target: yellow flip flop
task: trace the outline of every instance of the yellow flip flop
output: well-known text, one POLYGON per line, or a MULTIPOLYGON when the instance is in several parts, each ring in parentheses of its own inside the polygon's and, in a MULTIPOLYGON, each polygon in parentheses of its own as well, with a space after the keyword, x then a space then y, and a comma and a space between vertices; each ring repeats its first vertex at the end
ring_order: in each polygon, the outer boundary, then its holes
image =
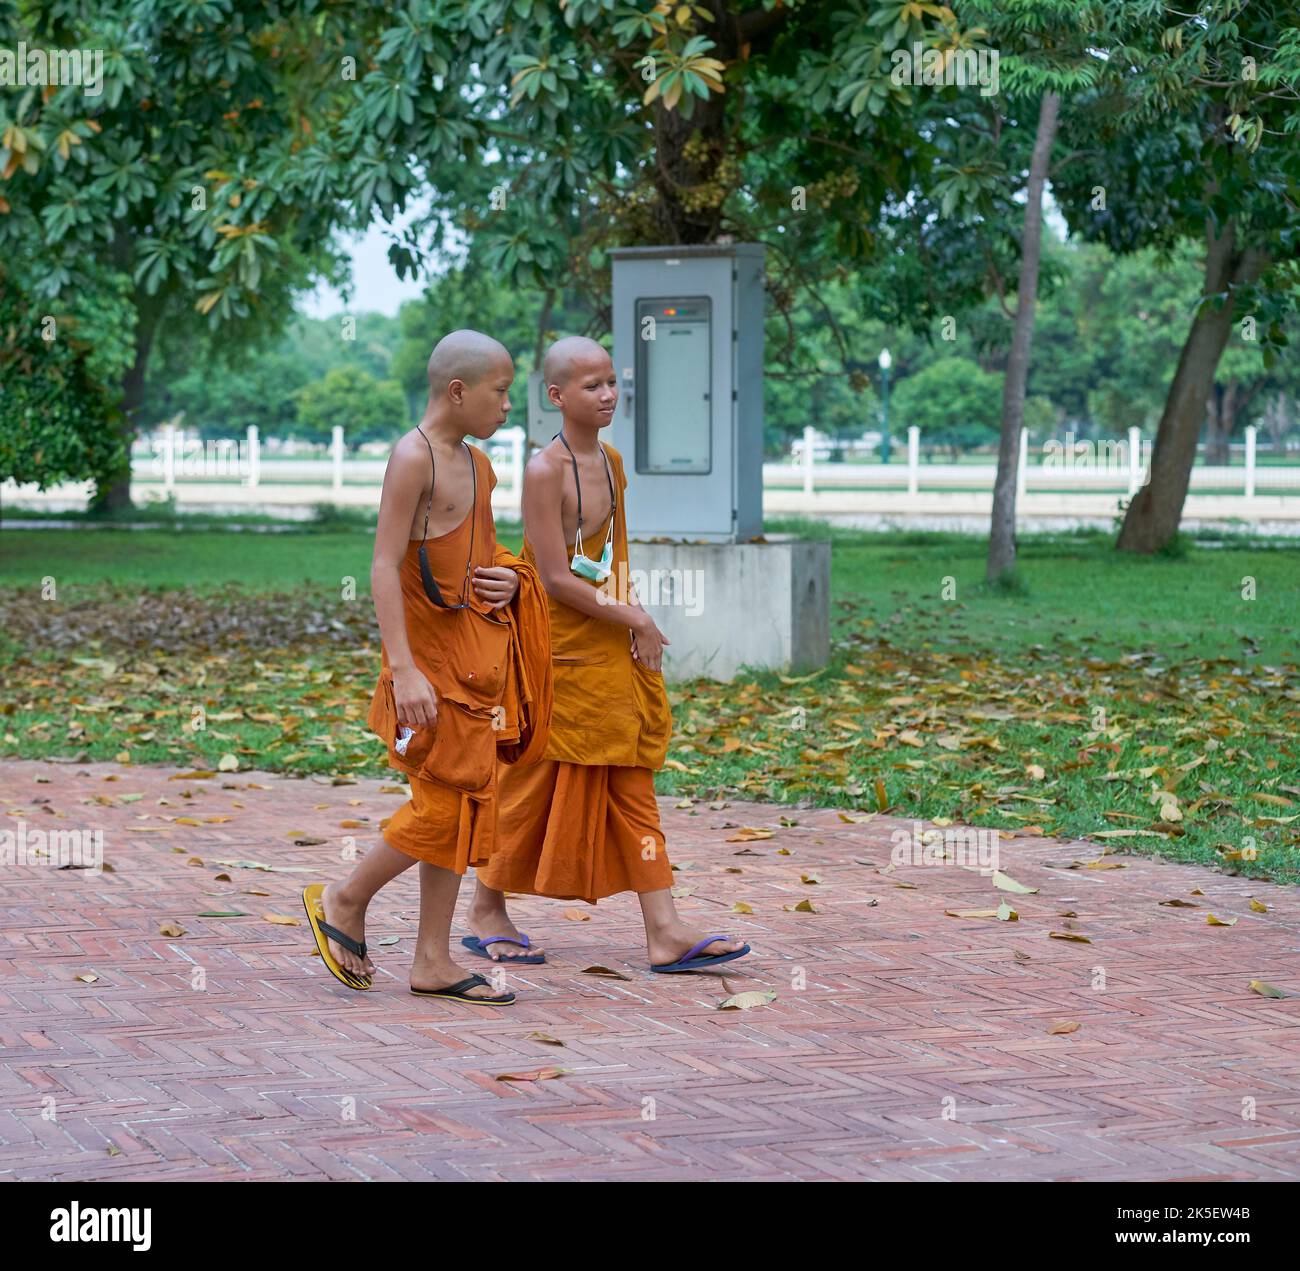
POLYGON ((372 978, 368 975, 357 976, 339 964, 329 951, 328 940, 334 941, 359 957, 366 958, 366 945, 337 930, 324 921, 322 899, 324 884, 317 883, 306 887, 302 894, 303 903, 321 959, 333 976, 348 987, 359 991, 370 990, 372 978))

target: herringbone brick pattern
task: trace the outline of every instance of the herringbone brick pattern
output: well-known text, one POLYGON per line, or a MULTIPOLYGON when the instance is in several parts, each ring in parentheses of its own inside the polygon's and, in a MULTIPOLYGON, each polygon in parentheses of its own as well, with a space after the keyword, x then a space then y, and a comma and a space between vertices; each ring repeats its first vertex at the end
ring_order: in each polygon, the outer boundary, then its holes
POLYGON ((1300 994, 1300 897, 1294 891, 1190 867, 1120 856, 1125 869, 1068 869, 1101 853, 1096 845, 1019 837, 1003 845, 1001 868, 1039 894, 1009 896, 955 864, 888 867, 895 820, 846 823, 834 812, 734 803, 720 810, 661 801, 684 914, 705 928, 742 934, 755 952, 720 975, 653 976, 646 970, 636 901, 618 897, 571 921, 562 902, 514 900, 519 924, 550 949, 550 964, 511 971, 520 1004, 504 1011, 418 1000, 405 992, 418 903, 415 870, 378 896, 367 931, 381 969, 372 994, 348 992, 314 958, 308 928, 270 924, 267 912, 299 917, 303 882, 342 876, 347 835, 363 850, 402 798, 372 780, 341 786, 249 772, 176 782, 170 770, 12 762, 3 765, 5 827, 102 829, 109 873, 4 864, 0 974, 0 1177, 24 1179, 1275 1179, 1300 1177, 1300 996, 1273 1001, 1248 990, 1256 978, 1300 994), (776 1000, 748 1011, 717 1011, 729 992, 770 988, 776 1000), (945 909, 990 909, 1008 899, 1020 921, 945 917, 945 909), (501 1083, 496 1075, 555 1066, 568 1074, 542 1083, 501 1083), (772 839, 726 842, 743 825, 775 829, 772 839), (626 972, 627 982, 582 974, 595 962, 626 972), (217 864, 241 858, 279 867, 276 873, 217 864), (1087 935, 1089 945, 1048 938, 1051 930, 1087 935), (199 918, 212 909, 248 911, 246 917, 199 918), (1238 920, 1234 927, 1207 926, 1206 913, 1238 920), (1048 1034, 1062 1020, 1079 1024, 1074 1033, 1048 1034), (562 1049, 531 1038, 538 1031, 564 1041, 562 1049), (159 934, 170 918, 187 934, 159 934))

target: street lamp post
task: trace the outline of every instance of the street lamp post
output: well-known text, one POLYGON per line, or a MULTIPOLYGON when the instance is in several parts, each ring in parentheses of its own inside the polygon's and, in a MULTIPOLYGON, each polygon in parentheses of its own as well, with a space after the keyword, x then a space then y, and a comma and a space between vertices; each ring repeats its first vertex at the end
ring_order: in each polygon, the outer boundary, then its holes
POLYGON ((881 457, 882 462, 887 464, 890 459, 889 396, 889 373, 892 362, 890 351, 886 348, 881 351, 879 358, 879 364, 882 374, 882 424, 881 457))

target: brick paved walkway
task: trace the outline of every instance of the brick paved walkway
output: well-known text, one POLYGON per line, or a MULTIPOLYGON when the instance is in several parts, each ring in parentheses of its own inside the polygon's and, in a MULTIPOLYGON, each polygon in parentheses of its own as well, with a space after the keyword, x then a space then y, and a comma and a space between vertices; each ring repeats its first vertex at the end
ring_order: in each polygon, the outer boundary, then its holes
POLYGON ((643 968, 639 911, 630 898, 600 904, 585 922, 566 919, 562 902, 516 900, 520 923, 551 949, 551 964, 512 973, 521 1004, 505 1012, 418 1000, 404 991, 418 905, 414 871, 379 895, 367 932, 382 968, 372 994, 352 994, 325 973, 304 926, 274 926, 264 913, 302 917, 298 893, 305 880, 342 876, 339 847, 350 833, 363 848, 403 798, 374 781, 339 786, 251 772, 175 781, 171 770, 13 762, 2 764, 4 826, 102 828, 107 873, 7 864, 0 871, 0 1177, 27 1179, 671 1179, 1272 1179, 1300 1177, 1300 996, 1273 1001, 1248 990, 1254 978, 1300 995, 1300 893, 1209 871, 1121 856, 1125 869, 1067 869, 1099 855, 1097 846, 1020 837, 1003 846, 1002 869, 1039 894, 1013 896, 956 865, 903 866, 887 874, 895 820, 846 825, 836 813, 739 803, 691 812, 662 801, 685 914, 706 928, 743 934, 755 953, 720 976, 653 977, 643 968), (776 1001, 745 1012, 715 1010, 730 990, 772 989, 776 1001), (945 909, 990 909, 1006 898, 1020 921, 945 917, 945 909), (568 1075, 529 1084, 496 1081, 497 1074, 555 1066, 568 1075), (774 837, 745 844, 725 841, 741 825, 774 828, 774 837), (625 971, 627 982, 582 974, 594 962, 625 971), (269 872, 218 865, 239 858, 301 872, 269 872), (245 909, 248 917, 199 918, 211 909, 245 909), (1049 938, 1051 930, 1087 935, 1091 945, 1049 938), (530 1038, 538 1030, 565 1042, 563 1049, 530 1038), (1237 925, 1211 928, 1208 911, 1237 925), (787 909, 811 898, 816 914, 787 909), (295 846, 291 833, 326 842, 295 846), (184 936, 158 933, 172 919, 184 936))

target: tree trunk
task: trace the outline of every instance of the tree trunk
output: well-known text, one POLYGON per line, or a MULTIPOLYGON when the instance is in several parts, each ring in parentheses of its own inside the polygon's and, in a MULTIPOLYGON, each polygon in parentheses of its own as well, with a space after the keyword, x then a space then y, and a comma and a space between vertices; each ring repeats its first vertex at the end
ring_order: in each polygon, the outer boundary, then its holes
POLYGON ((105 480, 98 483, 90 502, 90 512, 100 515, 109 515, 129 511, 132 506, 130 491, 131 471, 131 448, 141 423, 141 410, 143 405, 145 374, 160 314, 154 306, 142 304, 138 307, 134 359, 123 378, 122 420, 119 429, 123 444, 123 456, 115 469, 105 480))
POLYGON ((992 581, 1014 569, 1016 561, 1016 487, 1025 399, 1035 317, 1042 234, 1042 197, 1058 123, 1060 95, 1048 91, 1042 98, 1029 173, 1013 339, 1004 378, 1004 392, 997 474, 995 482, 986 577, 992 581))
MULTIPOLYGON (((652 178, 658 194, 654 209, 654 234, 664 244, 701 244, 713 241, 721 220, 722 201, 730 191, 716 175, 727 151, 726 104, 728 94, 710 93, 707 99, 694 99, 691 119, 683 118, 680 101, 669 111, 658 98, 654 104, 655 160, 652 178), (717 187, 711 198, 699 188, 711 184, 717 187)), ((735 21, 721 0, 705 0, 706 7, 713 11, 713 22, 706 27, 716 46, 708 55, 731 64, 739 56, 739 36, 735 21)))
POLYGON ((1235 427, 1239 382, 1234 379, 1226 385, 1213 385, 1207 403, 1207 421, 1205 461, 1207 465, 1226 466, 1230 463, 1230 439, 1235 427))
POLYGON ((1198 436, 1219 361, 1230 334, 1237 288, 1256 279, 1268 263, 1266 253, 1256 248, 1236 250, 1236 221, 1230 219, 1216 237, 1213 224, 1208 222, 1204 296, 1227 294, 1227 300, 1217 308, 1207 303, 1198 308, 1182 350, 1158 426, 1151 457, 1150 478, 1130 502, 1116 548, 1150 555, 1169 544, 1177 534, 1195 457, 1198 436))
MULTIPOLYGON (((130 510, 131 450, 140 422, 140 414, 143 403, 145 374, 156 330, 165 303, 162 294, 151 297, 136 294, 135 354, 132 365, 125 372, 122 384, 123 394, 121 419, 116 427, 122 442, 122 454, 115 468, 97 483, 89 504, 91 514, 110 515, 130 510)), ((110 248, 115 267, 122 273, 129 273, 133 254, 132 240, 124 230, 118 229, 110 248)))

